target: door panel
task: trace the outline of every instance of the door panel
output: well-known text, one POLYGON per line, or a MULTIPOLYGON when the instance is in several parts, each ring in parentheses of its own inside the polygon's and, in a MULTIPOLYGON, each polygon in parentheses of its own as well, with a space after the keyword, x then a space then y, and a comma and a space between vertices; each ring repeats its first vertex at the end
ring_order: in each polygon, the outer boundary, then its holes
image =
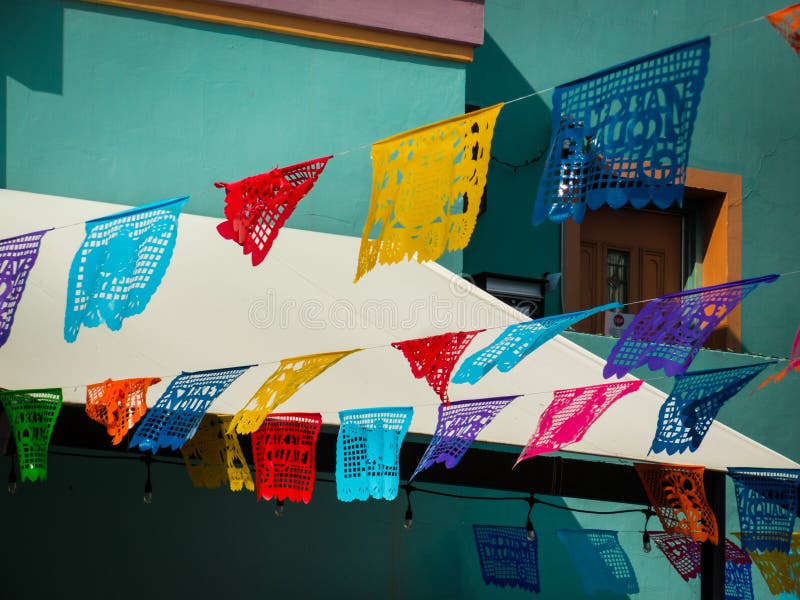
MULTIPOLYGON (((604 206, 601 210, 588 212, 580 227, 581 245, 580 309, 586 309, 617 300, 623 304, 639 302, 682 289, 682 244, 683 218, 680 214, 662 211, 624 209, 614 210, 604 206)), ((577 325, 576 330, 592 333, 603 333, 604 315, 597 315, 577 325)), ((634 304, 624 307, 624 312, 637 313, 644 304, 634 304)))
POLYGON ((642 258, 641 263, 641 283, 640 287, 641 291, 642 299, 649 299, 664 295, 667 287, 665 270, 667 259, 664 250, 655 250, 647 249, 641 251, 642 258))

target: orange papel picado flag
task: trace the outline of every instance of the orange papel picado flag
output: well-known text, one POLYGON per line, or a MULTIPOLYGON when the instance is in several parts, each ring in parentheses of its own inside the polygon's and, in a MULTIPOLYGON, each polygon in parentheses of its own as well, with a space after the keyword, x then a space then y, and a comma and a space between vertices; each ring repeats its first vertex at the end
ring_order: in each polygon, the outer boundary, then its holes
POLYGON ((147 411, 146 397, 148 388, 160 382, 161 378, 135 378, 137 379, 114 380, 108 379, 100 383, 86 385, 86 403, 85 412, 92 419, 106 426, 107 432, 112 438, 112 443, 117 446, 147 411))
POLYGON ((381 140, 372 145, 373 174, 371 204, 363 232, 355 282, 374 268, 376 264, 393 264, 416 256, 420 262, 438 259, 446 250, 455 251, 466 247, 474 229, 486 181, 492 137, 496 120, 503 104, 493 106, 439 122, 381 140))
POLYGON ((682 535, 698 542, 710 541, 714 545, 719 544, 719 532, 715 515, 706 498, 703 481, 704 467, 672 464, 651 464, 635 463, 634 465, 653 508, 662 524, 665 532, 682 535))
POLYGON ((800 57, 800 3, 778 10, 766 16, 768 20, 800 57))
POLYGON ((234 429, 240 434, 249 434, 259 429, 264 419, 280 405, 287 400, 304 385, 346 356, 359 350, 359 349, 345 351, 307 355, 298 357, 283 359, 278 367, 262 385, 244 407, 235 414, 230 424, 228 431, 232 433, 234 429))

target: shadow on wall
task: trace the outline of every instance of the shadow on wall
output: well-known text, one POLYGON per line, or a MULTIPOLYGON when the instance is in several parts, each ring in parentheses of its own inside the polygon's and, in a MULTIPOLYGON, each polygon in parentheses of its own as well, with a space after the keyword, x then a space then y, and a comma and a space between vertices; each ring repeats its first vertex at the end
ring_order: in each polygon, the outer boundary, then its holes
MULTIPOLYGON (((492 502, 454 499, 422 494, 414 497, 414 527, 402 528, 406 502, 402 494, 395 501, 338 502, 334 483, 318 480, 309 505, 287 502, 283 518, 274 517, 274 502, 256 501, 253 493, 194 488, 180 461, 157 463, 152 469, 153 503, 142 504, 144 468, 133 454, 116 461, 50 455, 47 481, 21 484, 16 495, 0 494, 0 512, 15 517, 6 521, 0 559, 6 567, 2 597, 107 599, 111 597, 123 600, 190 598, 406 598, 531 600, 535 596, 524 590, 484 585, 472 530, 472 523, 523 526, 527 510, 526 502, 492 502), (27 558, 41 556, 44 549, 51 558, 46 562, 27 558)), ((579 528, 573 514, 537 505, 533 517, 539 538, 541 591, 536 600, 587 599, 570 557, 554 533, 558 527, 579 528)), ((629 596, 599 594, 593 600, 623 600, 629 596)), ((445 491, 470 494, 470 489, 445 487, 445 491)), ((319 473, 323 480, 332 481, 332 474, 319 473)), ((0 465, 7 470, 7 458, 0 465)))
POLYGON ((8 125, 7 88, 9 79, 13 79, 33 91, 61 95, 63 90, 63 32, 64 4, 50 1, 34 2, 27 0, 4 0, 0 5, 0 188, 7 188, 8 125))
MULTIPOLYGON (((549 144, 552 116, 551 109, 540 96, 534 96, 505 106, 499 116, 492 145, 492 161, 488 175, 487 210, 480 218, 471 242, 464 252, 464 271, 472 274, 484 271, 539 278, 544 271, 555 272, 560 270, 558 252, 547 249, 558 249, 560 228, 547 222, 534 230, 531 220, 534 200, 549 144), (533 165, 515 168, 499 162, 518 164, 539 157, 533 165), (501 239, 514 241, 499 249, 496 242, 501 239)), ((487 31, 484 45, 475 51, 475 61, 467 69, 466 99, 469 103, 484 106, 525 96, 537 92, 487 31)), ((560 304, 556 296, 546 306, 549 312, 560 304)))
MULTIPOLYGON (((463 111, 464 64, 176 17, 73 0, 0 0, 0 62, 0 74, 9 74, 8 89, 3 91, 8 116, 2 132, 0 176, 6 184, 26 191, 129 204, 181 195, 192 196, 190 213, 221 217, 223 200, 213 181, 234 181, 281 164, 286 165, 345 150, 463 111)), ((365 148, 337 158, 293 216, 289 226, 360 237, 370 194, 369 152, 365 148)))

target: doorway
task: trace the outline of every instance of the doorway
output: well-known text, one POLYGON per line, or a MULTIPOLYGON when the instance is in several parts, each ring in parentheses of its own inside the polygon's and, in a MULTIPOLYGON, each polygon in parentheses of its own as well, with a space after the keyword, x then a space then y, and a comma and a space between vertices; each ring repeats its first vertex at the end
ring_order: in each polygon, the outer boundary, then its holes
MULTIPOLYGON (((645 222, 629 223, 607 233, 615 237, 606 237, 606 247, 624 254, 627 246, 644 248, 644 273, 640 267, 642 254, 637 252, 627 258, 612 254, 612 266, 622 267, 629 264, 627 298, 621 302, 632 302, 654 298, 663 280, 663 293, 741 280, 742 222, 742 180, 740 175, 689 168, 687 173, 683 207, 666 211, 621 209, 617 211, 605 207, 598 211, 589 211, 582 225, 568 219, 563 225, 563 312, 572 312, 586 308, 593 298, 603 299, 592 307, 607 302, 608 273, 603 274, 599 271, 601 263, 608 269, 608 253, 602 250, 603 234, 591 230, 604 227, 604 219, 627 221, 626 213, 637 212, 664 220, 655 227, 656 232, 672 231, 673 239, 680 240, 680 245, 665 245, 645 222), (659 248, 664 248, 663 279, 658 267, 661 262, 659 248), (674 289, 676 267, 680 271, 678 287, 674 289), (682 219, 680 236, 676 235, 677 222, 682 219), (642 232, 646 234, 645 244, 640 240, 642 232), (634 259, 641 260, 638 267, 633 266, 634 259), (677 262, 673 260, 679 253, 683 255, 677 262), (593 222, 597 214, 601 214, 597 223, 593 222)), ((738 352, 742 350, 741 333, 741 308, 735 308, 706 341, 705 347, 738 352)), ((604 315, 599 315, 576 325, 575 330, 590 333, 603 333, 604 315)), ((644 304, 625 307, 632 313, 638 312, 644 304)), ((612 283, 621 277, 618 269, 611 273, 612 283)))
MULTIPOLYGON (((683 287, 683 280, 685 215, 677 212, 623 208, 615 210, 605 206, 598 210, 588 212, 580 228, 580 311, 610 302, 628 303, 651 299, 665 294, 680 291, 683 287)), ((587 333, 603 333, 605 314, 597 314, 575 325, 575 330, 587 333)), ((623 312, 636 314, 644 304, 633 304, 624 308, 623 312)))

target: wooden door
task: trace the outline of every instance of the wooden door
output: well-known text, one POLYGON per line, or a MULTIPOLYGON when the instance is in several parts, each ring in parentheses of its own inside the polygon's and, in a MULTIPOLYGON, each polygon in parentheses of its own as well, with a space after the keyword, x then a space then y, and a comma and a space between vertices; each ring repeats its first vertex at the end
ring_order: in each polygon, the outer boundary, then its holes
MULTIPOLYGON (((624 209, 615 210, 604 207, 596 211, 588 211, 580 229, 580 310, 615 301, 624 304, 646 300, 682 289, 683 238, 683 215, 664 211, 624 209)), ((575 330, 591 333, 604 333, 604 314, 598 314, 577 324, 575 330)), ((636 304, 624 307, 623 312, 637 313, 643 304, 636 304)))

